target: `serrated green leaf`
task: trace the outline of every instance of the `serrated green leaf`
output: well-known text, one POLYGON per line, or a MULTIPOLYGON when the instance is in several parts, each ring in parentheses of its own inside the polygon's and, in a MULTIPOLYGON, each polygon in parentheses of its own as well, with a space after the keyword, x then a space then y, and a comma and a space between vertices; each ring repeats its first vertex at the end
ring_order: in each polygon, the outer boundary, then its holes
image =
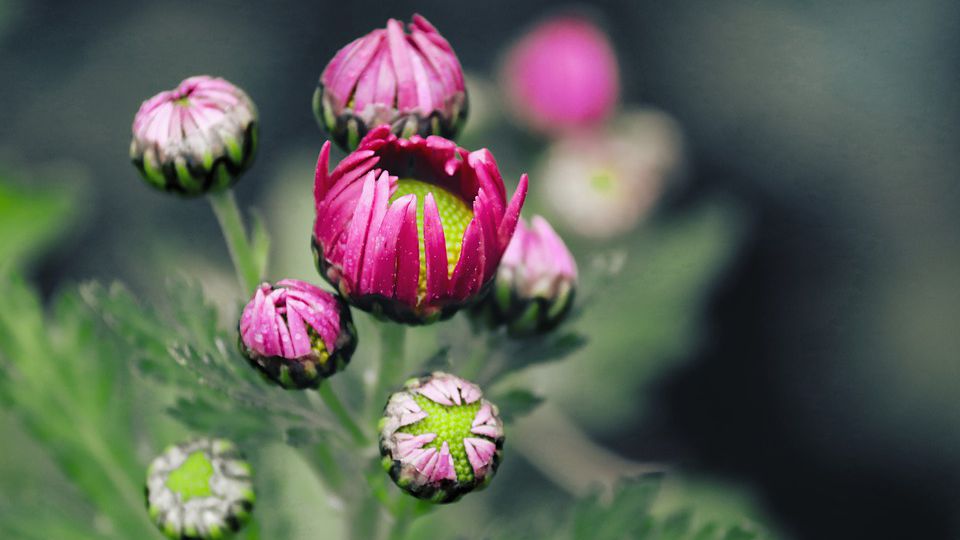
POLYGON ((616 489, 610 503, 606 505, 598 495, 587 498, 579 503, 574 510, 573 527, 573 540, 619 540, 625 538, 639 538, 643 532, 652 529, 652 519, 647 514, 659 490, 659 478, 652 477, 637 481, 624 483, 616 489))
POLYGON ((71 289, 54 299, 52 314, 45 314, 37 296, 20 277, 0 277, 0 286, 5 292, 5 302, 0 303, 0 353, 8 377, 0 381, 13 410, 30 434, 43 444, 62 471, 101 511, 111 533, 102 536, 118 538, 153 538, 157 534, 146 518, 141 506, 143 469, 136 452, 137 438, 133 429, 130 409, 111 404, 132 402, 133 392, 122 352, 99 331, 99 320, 71 289))

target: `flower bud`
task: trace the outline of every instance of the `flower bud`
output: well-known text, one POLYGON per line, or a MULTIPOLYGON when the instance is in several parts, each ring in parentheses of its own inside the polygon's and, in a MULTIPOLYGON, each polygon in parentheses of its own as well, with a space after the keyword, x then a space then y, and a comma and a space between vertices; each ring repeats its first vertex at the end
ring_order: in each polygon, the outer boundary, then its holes
POLYGON ((368 131, 383 124, 390 125, 393 132, 401 137, 437 135, 452 139, 458 134, 467 116, 467 95, 461 66, 451 46, 427 20, 415 14, 406 33, 400 21, 390 19, 385 29, 377 29, 345 46, 336 54, 323 71, 314 97, 313 106, 318 123, 325 128, 336 143, 347 152, 354 150, 368 131))
POLYGON ((567 315, 572 307, 577 281, 577 268, 573 257, 562 240, 544 218, 534 215, 529 228, 521 219, 501 262, 492 292, 473 311, 474 315, 483 313, 493 325, 505 324, 509 334, 516 337, 522 337, 545 333, 555 328, 567 315))
POLYGON ((479 387, 461 378, 442 372, 434 373, 407 381, 403 389, 390 396, 380 423, 380 448, 383 467, 400 488, 416 497, 438 503, 454 502, 468 492, 486 487, 494 476, 501 460, 504 438, 503 426, 497 407, 483 398, 479 387))
POLYGON ((249 518, 255 500, 250 467, 232 442, 222 439, 210 439, 204 438, 169 447, 149 465, 146 483, 146 500, 150 517, 166 536, 173 539, 192 540, 221 539, 240 529, 249 518))
POLYGON ((429 324, 449 317, 481 297, 488 290, 516 224, 526 196, 528 181, 524 174, 510 200, 493 154, 485 149, 470 152, 441 137, 400 139, 385 126, 378 126, 365 137, 357 150, 343 159, 333 171, 328 171, 330 144, 325 143, 318 159, 314 188, 316 214, 313 239, 315 262, 320 273, 354 307, 406 324, 429 324))
POLYGON ((501 76, 508 104, 516 120, 532 130, 548 135, 581 130, 599 126, 612 112, 616 106, 619 92, 619 72, 613 47, 604 32, 588 19, 577 15, 561 15, 542 22, 518 41, 507 53, 501 76))
POLYGON ((265 283, 261 285, 243 311, 239 324, 239 349, 248 361, 268 379, 287 389, 316 388, 322 380, 343 369, 349 361, 356 347, 357 336, 348 306, 338 297, 315 286, 301 281, 288 279, 278 282, 275 287, 265 283))
POLYGON ((663 112, 646 109, 619 112, 616 121, 598 132, 562 138, 550 145, 537 172, 539 195, 557 219, 556 223, 581 236, 598 239, 606 239, 629 232, 653 213, 658 203, 681 177, 684 162, 682 133, 676 121, 663 112))
POLYGON ((225 189, 233 184, 252 162, 256 150, 258 125, 256 108, 246 93, 224 79, 205 76, 196 76, 184 80, 176 89, 159 93, 142 104, 134 119, 130 155, 134 164, 148 183, 161 190, 192 196, 225 189))

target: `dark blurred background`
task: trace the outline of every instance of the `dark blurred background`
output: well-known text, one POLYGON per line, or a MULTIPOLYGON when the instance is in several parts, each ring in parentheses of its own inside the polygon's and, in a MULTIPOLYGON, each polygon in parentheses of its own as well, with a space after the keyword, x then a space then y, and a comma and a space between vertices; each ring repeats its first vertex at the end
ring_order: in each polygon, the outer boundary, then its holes
MULTIPOLYGON (((799 538, 956 538, 960 493, 960 190, 957 173, 960 126, 960 4, 947 0, 834 2, 813 0, 656 2, 623 0, 588 5, 610 33, 620 59, 624 102, 654 106, 675 115, 688 134, 689 183, 666 211, 677 211, 718 194, 736 201, 746 217, 746 238, 706 307, 707 339, 693 356, 657 381, 648 407, 656 412, 601 437, 620 452, 633 458, 669 460, 754 487, 772 515, 799 538)), ((127 158, 131 118, 142 100, 193 73, 218 74, 244 87, 258 105, 263 124, 258 165, 236 188, 242 204, 262 205, 272 187, 267 180, 295 156, 315 154, 323 139, 308 109, 319 72, 339 47, 391 17, 407 19, 414 10, 427 16, 453 44, 467 71, 492 74, 499 63, 498 51, 556 5, 547 1, 423 2, 72 2, 0 0, 0 161, 30 182, 77 183, 85 217, 67 240, 34 267, 34 276, 47 294, 67 280, 121 278, 145 288, 176 254, 190 252, 199 265, 219 266, 227 257, 213 217, 201 201, 184 202, 143 188, 127 158)), ((500 157, 509 139, 483 141, 500 157)))

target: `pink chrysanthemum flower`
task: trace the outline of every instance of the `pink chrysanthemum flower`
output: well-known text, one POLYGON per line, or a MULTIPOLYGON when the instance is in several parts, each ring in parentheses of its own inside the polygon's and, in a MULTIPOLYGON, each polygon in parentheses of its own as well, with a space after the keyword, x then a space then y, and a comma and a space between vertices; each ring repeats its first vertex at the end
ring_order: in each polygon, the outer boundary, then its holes
POLYGON ((560 225, 584 237, 601 239, 613 237, 631 231, 656 208, 657 203, 681 175, 684 161, 683 137, 677 123, 668 115, 658 110, 623 111, 610 126, 590 135, 575 135, 558 140, 549 147, 537 174, 541 198, 553 211, 560 225))
POLYGON ((619 92, 619 72, 613 47, 604 32, 586 18, 574 15, 562 15, 542 22, 518 41, 507 53, 502 75, 507 101, 514 113, 515 117, 530 128, 548 135, 597 126, 610 115, 616 105, 619 92))
POLYGON ((494 276, 503 253, 512 237, 527 190, 527 175, 522 176, 518 187, 508 205, 504 183, 492 154, 486 148, 471 153, 440 137, 400 139, 385 125, 371 131, 357 149, 328 174, 329 142, 322 148, 316 169, 315 192, 316 216, 313 243, 318 270, 352 305, 399 322, 422 324, 446 318, 481 294, 494 276))
POLYGON ((390 18, 385 29, 377 29, 343 47, 323 70, 313 102, 314 112, 318 120, 340 147, 352 151, 369 129, 388 123, 397 135, 407 137, 416 134, 423 136, 436 135, 454 139, 467 116, 467 95, 461 66, 451 46, 427 20, 415 14, 406 34, 401 22, 390 18))
POLYGON ((497 407, 484 398, 479 387, 461 378, 442 372, 435 372, 426 376, 409 380, 403 388, 389 397, 380 426, 380 447, 383 466, 398 486, 416 497, 440 503, 453 502, 468 492, 486 487, 492 479, 501 461, 504 438, 503 426, 497 407))
POLYGON ((506 325, 510 334, 516 336, 529 336, 553 330, 566 316, 572 307, 577 280, 577 268, 574 258, 562 240, 544 218, 534 215, 529 228, 521 220, 501 262, 495 282, 494 289, 477 311, 486 314, 492 323, 506 325))
POLYGON ((265 283, 261 285, 243 311, 239 324, 239 348, 248 361, 268 379, 285 388, 315 388, 321 380, 343 369, 349 361, 356 347, 356 333, 348 307, 340 298, 313 285, 301 281, 289 279, 280 281, 275 286, 265 283))
POLYGON ((142 104, 133 121, 133 137, 130 150, 131 159, 145 180, 156 188, 186 195, 196 195, 224 189, 232 185, 251 164, 256 150, 258 125, 256 108, 246 93, 226 80, 207 76, 196 76, 184 80, 176 89, 159 93, 142 104))

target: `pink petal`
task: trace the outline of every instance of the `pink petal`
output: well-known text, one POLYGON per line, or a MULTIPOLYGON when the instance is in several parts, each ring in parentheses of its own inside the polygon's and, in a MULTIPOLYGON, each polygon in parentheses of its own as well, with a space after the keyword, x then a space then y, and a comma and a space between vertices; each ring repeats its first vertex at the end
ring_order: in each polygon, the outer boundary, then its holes
POLYGON ((293 357, 301 357, 307 355, 311 349, 311 345, 306 327, 297 309, 293 309, 288 302, 286 317, 287 321, 287 325, 292 343, 292 353, 293 357))
POLYGON ((373 273, 372 292, 389 298, 393 297, 396 286, 397 276, 397 247, 401 229, 410 204, 415 201, 415 197, 412 193, 399 198, 390 205, 383 220, 378 238, 382 243, 378 245, 377 256, 373 273))
POLYGON ((352 218, 347 228, 347 238, 343 260, 343 267, 344 273, 351 290, 355 290, 358 284, 367 234, 369 228, 376 181, 375 173, 371 170, 364 179, 362 191, 352 218))
POLYGON ((381 226, 388 209, 390 192, 390 181, 388 171, 383 171, 376 182, 370 222, 367 230, 359 288, 358 292, 365 295, 374 291, 373 282, 378 261, 378 251, 384 242, 381 233, 381 226))
POLYGON ((426 281, 426 301, 430 303, 445 296, 448 289, 448 261, 443 230, 438 210, 432 193, 427 193, 424 204, 424 229, 426 270, 427 274, 426 281))
POLYGON ((435 402, 444 405, 451 406, 454 404, 448 395, 441 388, 432 381, 422 386, 417 391, 422 395, 435 402))
POLYGON ((326 141, 322 147, 317 162, 315 172, 314 197, 315 201, 315 205, 319 205, 323 199, 330 187, 328 171, 329 161, 330 141, 326 141))
POLYGON ((397 107, 401 110, 410 110, 416 108, 418 99, 417 86, 414 76, 410 58, 411 52, 401 25, 398 21, 392 19, 387 22, 387 36, 393 65, 397 80, 397 107))
POLYGON ((482 286, 483 272, 486 264, 480 223, 476 218, 469 224, 465 234, 460 259, 457 264, 451 279, 450 296, 456 299, 467 299, 482 286))
POLYGON ((464 446, 468 459, 475 474, 480 474, 482 470, 489 466, 496 451, 496 445, 486 439, 469 437, 463 440, 464 446))
POLYGON ((411 306, 415 306, 417 302, 419 272, 420 268, 419 261, 419 247, 416 214, 416 197, 414 196, 411 203, 407 208, 407 212, 402 224, 396 250, 397 254, 397 274, 396 297, 401 301, 411 306))
POLYGON ((502 249, 506 249, 513 234, 522 207, 526 196, 528 185, 528 179, 527 174, 523 174, 520 179, 517 189, 511 199, 499 228, 498 235, 499 243, 502 249))

